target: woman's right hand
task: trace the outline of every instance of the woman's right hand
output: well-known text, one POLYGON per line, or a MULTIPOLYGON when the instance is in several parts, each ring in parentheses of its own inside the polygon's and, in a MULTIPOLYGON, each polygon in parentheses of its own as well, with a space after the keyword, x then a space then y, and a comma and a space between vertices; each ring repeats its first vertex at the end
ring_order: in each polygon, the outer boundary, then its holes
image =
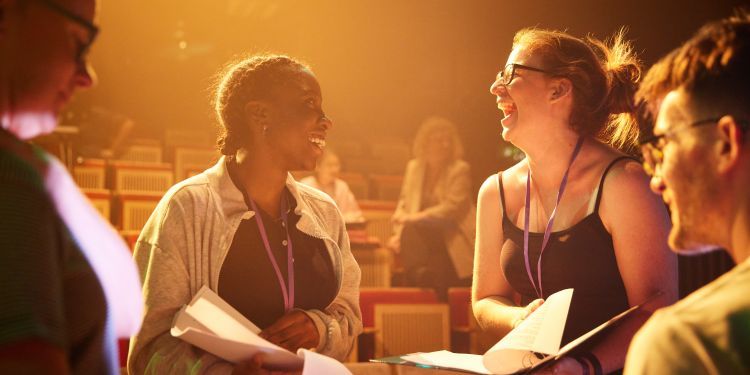
POLYGON ((538 308, 544 303, 544 299, 535 299, 522 309, 520 313, 516 319, 511 324, 513 329, 514 329, 538 308))
POLYGON ((232 372, 233 375, 298 375, 302 373, 302 371, 274 371, 265 369, 262 367, 265 360, 265 353, 259 353, 254 355, 251 359, 236 364, 232 372))

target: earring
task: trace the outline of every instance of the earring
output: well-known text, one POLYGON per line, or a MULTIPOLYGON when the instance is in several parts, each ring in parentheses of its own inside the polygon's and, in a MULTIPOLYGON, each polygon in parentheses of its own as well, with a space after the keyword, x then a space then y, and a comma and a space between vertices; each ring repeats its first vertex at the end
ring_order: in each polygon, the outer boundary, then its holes
POLYGON ((263 136, 266 136, 268 131, 268 127, 265 123, 262 127, 262 132, 263 136))

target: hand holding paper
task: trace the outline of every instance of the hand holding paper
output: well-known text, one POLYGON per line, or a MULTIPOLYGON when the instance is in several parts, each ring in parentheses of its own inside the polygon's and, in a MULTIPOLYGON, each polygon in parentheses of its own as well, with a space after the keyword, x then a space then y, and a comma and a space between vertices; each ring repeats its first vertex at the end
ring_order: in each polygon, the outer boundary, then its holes
POLYGON ((259 336, 290 351, 294 352, 301 348, 317 348, 319 341, 319 334, 311 318, 305 313, 299 310, 292 310, 261 332, 259 336))
MULTIPOLYGON (((295 354, 262 338, 258 327, 253 324, 208 288, 204 286, 194 297, 192 301, 177 313, 171 331, 172 335, 226 360, 240 365, 236 370, 251 373, 264 373, 255 367, 260 360, 263 368, 287 371, 302 371, 302 375, 313 374, 325 374, 338 375, 351 373, 339 362, 326 356, 300 348, 295 354)), ((307 329, 316 327, 303 311, 294 311, 288 315, 279 326, 272 331, 274 337, 284 343, 307 342, 312 335, 307 329)), ((315 336, 317 342, 317 330, 315 336)))

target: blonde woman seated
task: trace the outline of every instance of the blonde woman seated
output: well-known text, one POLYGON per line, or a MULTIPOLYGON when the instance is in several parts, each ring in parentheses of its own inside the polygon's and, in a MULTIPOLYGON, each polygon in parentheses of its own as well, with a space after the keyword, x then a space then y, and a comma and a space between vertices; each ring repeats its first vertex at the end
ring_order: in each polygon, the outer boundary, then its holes
POLYGON ((361 210, 348 184, 344 181, 338 178, 341 168, 340 158, 334 152, 329 149, 325 149, 318 163, 314 174, 301 179, 300 182, 306 184, 324 192, 330 196, 336 203, 346 223, 360 222, 364 220, 361 210))
POLYGON ((395 233, 389 241, 389 247, 399 254, 405 268, 407 285, 435 288, 441 298, 445 299, 448 286, 469 285, 472 268, 475 224, 475 206, 472 200, 470 166, 462 158, 463 150, 456 128, 449 120, 439 117, 427 118, 419 129, 414 144, 415 159, 411 160, 407 165, 399 201, 393 217, 395 233))

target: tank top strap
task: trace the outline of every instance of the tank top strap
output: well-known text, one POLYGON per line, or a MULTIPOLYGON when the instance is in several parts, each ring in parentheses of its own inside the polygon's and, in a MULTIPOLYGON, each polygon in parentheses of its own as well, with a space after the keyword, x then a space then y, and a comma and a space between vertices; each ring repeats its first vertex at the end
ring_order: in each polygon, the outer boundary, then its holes
POLYGON ((498 187, 500 198, 501 209, 504 218, 507 218, 506 204, 504 196, 504 192, 502 178, 502 172, 498 172, 496 176, 497 176, 498 187))
POLYGON ((631 156, 619 156, 610 162, 604 171, 601 177, 597 192, 596 200, 595 204, 594 211, 598 213, 602 194, 603 187, 606 177, 611 169, 611 168, 615 166, 619 161, 627 159, 638 162, 638 160, 631 156))

